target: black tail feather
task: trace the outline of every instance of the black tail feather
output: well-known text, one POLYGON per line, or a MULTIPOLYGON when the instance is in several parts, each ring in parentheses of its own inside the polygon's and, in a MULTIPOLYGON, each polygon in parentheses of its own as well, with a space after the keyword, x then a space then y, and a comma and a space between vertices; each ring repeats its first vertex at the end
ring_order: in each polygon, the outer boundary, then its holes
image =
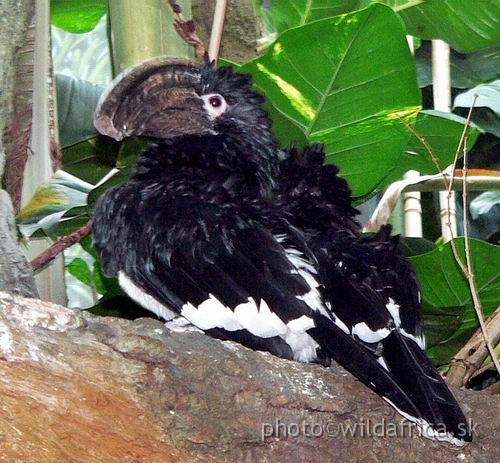
POLYGON ((389 369, 385 369, 370 350, 345 333, 331 321, 317 312, 315 316, 316 327, 308 331, 311 335, 333 359, 339 363, 368 387, 381 396, 406 418, 415 423, 426 437, 449 442, 461 447, 472 440, 468 424, 459 406, 444 381, 421 349, 413 340, 406 338, 397 332, 391 333, 383 342, 384 353, 383 358, 389 369))
POLYGON ((421 418, 430 425, 429 433, 438 440, 457 440, 467 442, 472 440, 471 432, 466 419, 450 390, 431 362, 414 340, 407 337, 394 330, 389 336, 383 340, 383 357, 391 375, 400 386, 405 390, 417 407, 421 418), (436 432, 434 436, 432 429, 436 432))
POLYGON ((386 370, 380 365, 370 351, 350 336, 345 334, 341 329, 326 317, 317 312, 313 314, 315 321, 316 327, 307 331, 334 360, 345 368, 371 389, 395 404, 406 414, 413 416, 418 415, 418 410, 408 395, 386 370), (346 364, 346 359, 350 360, 346 364))

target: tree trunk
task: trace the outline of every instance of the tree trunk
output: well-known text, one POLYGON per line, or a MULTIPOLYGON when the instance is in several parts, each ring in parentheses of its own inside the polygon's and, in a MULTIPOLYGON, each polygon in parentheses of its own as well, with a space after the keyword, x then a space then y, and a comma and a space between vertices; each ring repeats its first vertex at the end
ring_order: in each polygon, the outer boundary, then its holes
MULTIPOLYGON (((3 0, 0 4, 0 15, 2 27, 0 29, 0 157, 0 179, 3 179, 5 162, 4 139, 5 130, 9 125, 9 118, 13 115, 15 79, 17 75, 16 68, 20 61, 17 53, 24 43, 27 29, 32 20, 34 9, 34 1, 30 0, 19 1, 11 0, 3 0)), ((37 292, 31 268, 24 254, 18 246, 16 230, 15 230, 13 209, 10 197, 5 191, 0 190, 0 289, 6 290, 30 296, 35 296, 37 292)), ((21 162, 21 178, 24 164, 21 162)))
POLYGON ((230 342, 221 342, 198 333, 170 333, 160 322, 150 319, 128 320, 98 317, 31 299, 10 296, 3 293, 0 299, 0 461, 29 463, 74 462, 148 462, 331 462, 335 461, 474 462, 494 463, 497 459, 500 442, 500 404, 497 398, 473 391, 455 391, 459 401, 476 426, 473 443, 461 450, 423 438, 382 400, 339 367, 326 368, 282 360, 265 353, 255 352, 230 342))

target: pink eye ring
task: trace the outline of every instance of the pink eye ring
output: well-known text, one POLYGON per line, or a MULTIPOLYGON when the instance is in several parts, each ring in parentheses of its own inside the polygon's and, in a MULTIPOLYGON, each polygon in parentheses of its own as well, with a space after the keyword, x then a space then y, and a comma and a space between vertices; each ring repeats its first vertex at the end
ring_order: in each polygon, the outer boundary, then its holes
POLYGON ((227 111, 228 107, 229 107, 225 99, 222 95, 214 93, 203 95, 202 94, 201 98, 204 102, 204 107, 207 112, 210 119, 214 119, 220 116, 227 111))

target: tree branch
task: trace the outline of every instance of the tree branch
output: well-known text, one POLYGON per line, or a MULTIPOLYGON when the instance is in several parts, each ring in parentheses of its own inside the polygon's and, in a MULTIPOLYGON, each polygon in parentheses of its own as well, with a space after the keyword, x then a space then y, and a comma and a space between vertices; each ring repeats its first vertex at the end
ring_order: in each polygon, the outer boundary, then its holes
POLYGON ((0 393, 2 400, 0 422, 2 456, 5 461, 90 462, 122 463, 126 461, 169 463, 268 461, 362 461, 366 463, 389 461, 468 463, 497 461, 500 431, 500 402, 489 394, 468 390, 453 390, 471 420, 475 435, 472 444, 458 450, 443 443, 427 440, 390 408, 388 404, 335 364, 330 368, 283 360, 265 353, 255 352, 231 342, 222 342, 199 333, 172 333, 157 320, 143 318, 133 321, 109 317, 101 317, 43 302, 0 293, 0 393))
POLYGON ((84 226, 72 233, 57 240, 46 250, 32 261, 31 264, 33 271, 41 269, 50 263, 59 254, 66 249, 80 241, 91 232, 91 221, 88 221, 84 226))
MULTIPOLYGON (((489 353, 488 349, 484 341, 484 335, 481 327, 479 327, 474 334, 458 353, 453 357, 451 365, 446 375, 447 382, 452 385, 459 387, 465 384, 482 369, 482 366, 489 353)), ((491 317, 486 321, 485 326, 487 336, 493 345, 497 345, 500 341, 500 305, 491 317)), ((485 369, 489 368, 493 365, 489 363, 485 369)))

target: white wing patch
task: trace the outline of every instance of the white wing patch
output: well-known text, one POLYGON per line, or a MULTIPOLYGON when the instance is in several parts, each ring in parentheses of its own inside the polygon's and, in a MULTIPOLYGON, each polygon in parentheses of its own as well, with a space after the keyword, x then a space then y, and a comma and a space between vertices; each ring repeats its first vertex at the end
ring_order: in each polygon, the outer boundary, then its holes
POLYGON ((210 294, 208 299, 204 301, 197 307, 187 302, 182 308, 181 315, 191 322, 194 325, 203 330, 213 329, 217 327, 225 329, 229 331, 234 331, 245 328, 238 320, 234 312, 228 307, 223 304, 214 296, 210 294))
POLYGON ((184 304, 181 313, 188 321, 202 330, 207 330, 215 328, 220 328, 230 331, 245 329, 255 336, 262 338, 266 338, 278 336, 284 340, 290 347, 294 355, 294 359, 298 361, 309 362, 316 358, 316 350, 319 346, 306 331, 315 326, 312 319, 304 315, 285 324, 276 314, 271 311, 267 303, 261 300, 259 305, 252 297, 235 307, 234 311, 220 302, 214 295, 210 294, 209 298, 197 307, 190 303, 184 304))
POLYGON ((386 337, 390 334, 390 330, 387 328, 382 328, 377 330, 373 330, 364 322, 360 322, 353 326, 352 330, 352 334, 357 336, 363 341, 369 343, 375 343, 380 341, 386 337))
POLYGON ((375 360, 386 370, 389 371, 389 369, 386 363, 384 358, 383 357, 379 357, 375 360))
POLYGON ((254 335, 259 337, 266 338, 276 336, 282 337, 286 334, 287 328, 284 323, 275 313, 271 312, 266 302, 262 299, 261 301, 259 310, 257 310, 257 304, 253 298, 249 298, 248 302, 237 306, 234 310, 234 315, 244 328, 254 335))
POLYGON ((303 362, 310 362, 316 358, 316 350, 319 346, 318 344, 306 331, 314 327, 315 325, 313 320, 305 315, 300 316, 302 317, 289 321, 287 325, 288 330, 284 338, 291 348, 294 353, 294 359, 303 362))
POLYGON ((118 281, 120 286, 129 296, 133 300, 146 309, 152 312, 158 316, 166 320, 170 320, 178 315, 176 313, 165 306, 152 296, 145 292, 139 287, 121 270, 118 274, 118 281))
POLYGON ((329 311, 330 315, 330 316, 337 327, 338 327, 346 334, 350 335, 351 333, 350 329, 347 326, 333 311, 330 302, 326 301, 325 304, 329 311))
POLYGON ((305 315, 302 315, 302 316, 287 323, 287 327, 293 332, 298 333, 303 332, 315 327, 315 324, 313 320, 309 317, 305 315))

